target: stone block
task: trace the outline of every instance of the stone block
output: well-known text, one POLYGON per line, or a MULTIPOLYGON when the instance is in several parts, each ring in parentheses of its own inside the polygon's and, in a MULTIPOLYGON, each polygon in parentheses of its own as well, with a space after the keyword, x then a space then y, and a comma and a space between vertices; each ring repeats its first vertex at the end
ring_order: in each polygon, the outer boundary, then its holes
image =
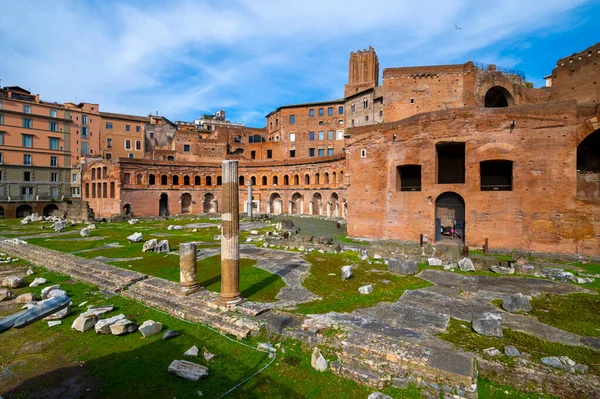
POLYGON ((135 243, 139 242, 143 240, 143 234, 138 232, 137 232, 133 234, 127 237, 127 238, 130 242, 135 243))
POLYGON ((12 288, 18 288, 24 284, 24 279, 19 277, 12 276, 8 276, 2 280, 2 285, 3 287, 12 288))
POLYGON ((529 298, 528 298, 520 293, 505 296, 502 303, 502 308, 507 311, 512 313, 519 312, 530 312, 532 309, 529 298))
POLYGON ((112 333, 110 327, 112 325, 117 322, 126 318, 123 314, 119 314, 119 315, 104 319, 99 319, 95 326, 95 330, 97 334, 110 334, 112 333))
POLYGON ((193 346, 185 352, 184 353, 183 355, 189 357, 198 357, 199 355, 199 350, 197 346, 193 346))
POLYGON ((13 297, 13 292, 10 290, 5 288, 1 288, 3 289, 0 289, 0 302, 6 299, 12 299, 13 297))
POLYGON ((475 315, 472 322, 473 329, 478 333, 482 335, 494 337, 502 337, 502 318, 500 314, 496 313, 487 312, 475 315))
POLYGON ((158 243, 158 240, 156 239, 152 239, 145 242, 142 249, 142 252, 154 251, 158 243))
POLYGON ((20 304, 24 304, 32 302, 36 300, 35 294, 33 293, 26 293, 18 296, 15 300, 15 302, 20 304))
POLYGON ((41 297, 42 299, 46 299, 49 297, 49 293, 53 290, 61 288, 60 287, 60 285, 56 284, 58 285, 54 285, 43 288, 41 292, 41 297))
POLYGON ((45 278, 37 277, 29 285, 29 287, 37 287, 42 284, 44 284, 48 281, 45 278))
POLYGON ((438 258, 432 257, 433 258, 428 258, 428 262, 429 266, 442 266, 442 260, 438 258))
POLYGON ((347 280, 353 277, 354 275, 353 276, 352 266, 346 265, 348 266, 344 266, 341 268, 341 272, 342 280, 347 280))
POLYGON ((394 258, 393 259, 389 259, 388 264, 388 270, 392 272, 404 275, 413 275, 418 273, 418 269, 417 262, 412 260, 402 260, 394 258))
POLYGON ((91 312, 86 312, 79 315, 74 321, 71 328, 81 332, 85 332, 93 328, 98 321, 98 316, 91 312))
POLYGON ((459 269, 462 271, 475 271, 475 268, 473 263, 471 259, 465 257, 465 258, 459 260, 458 263, 459 269))
POLYGON ((138 325, 132 321, 125 319, 121 319, 116 322, 110 326, 111 333, 118 336, 123 335, 134 332, 138 329, 138 325))
POLYGON ((316 347, 313 350, 311 357, 311 366, 318 371, 322 372, 327 370, 328 368, 328 363, 327 361, 322 354, 320 350, 316 347))
POLYGON ((373 288, 372 285, 366 285, 359 287, 358 291, 362 294, 369 294, 373 292, 373 288))
POLYGON ((175 360, 168 366, 168 372, 188 380, 197 381, 204 377, 208 376, 209 372, 207 367, 183 360, 175 360))
POLYGON ((146 320, 139 326, 139 330, 142 335, 146 338, 159 333, 162 329, 162 325, 160 322, 156 322, 152 320, 146 320))

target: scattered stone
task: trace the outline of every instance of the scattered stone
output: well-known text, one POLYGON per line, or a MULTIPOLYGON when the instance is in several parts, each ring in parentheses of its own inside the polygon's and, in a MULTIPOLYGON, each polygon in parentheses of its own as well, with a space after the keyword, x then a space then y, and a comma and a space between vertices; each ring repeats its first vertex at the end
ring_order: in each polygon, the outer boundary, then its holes
POLYGON ((522 265, 521 268, 521 273, 527 275, 534 275, 535 273, 535 267, 532 265, 522 265))
POLYGON ((393 399, 391 396, 384 394, 380 392, 377 391, 372 393, 368 396, 368 399, 393 399))
POLYGON ((156 322, 152 320, 146 320, 138 328, 141 334, 146 338, 159 333, 162 329, 162 325, 160 322, 156 322))
POLYGON ((35 301, 36 299, 35 294, 33 293, 24 293, 26 294, 22 294, 16 297, 15 302, 21 304, 29 303, 35 301))
POLYGON ((316 347, 313 350, 311 358, 311 366, 318 371, 326 371, 328 368, 328 363, 327 361, 322 354, 320 350, 316 347))
POLYGON ((364 285, 366 286, 362 286, 358 288, 359 293, 364 294, 369 294, 373 292, 373 288, 372 285, 364 285))
POLYGON ((412 260, 402 260, 395 258, 393 258, 388 261, 388 270, 392 272, 404 275, 413 275, 418 273, 417 262, 412 260))
POLYGON ((154 251, 158 243, 158 240, 156 239, 152 239, 145 242, 142 249, 142 252, 154 251))
POLYGON ((58 285, 54 285, 47 287, 43 288, 41 291, 41 298, 44 299, 48 299, 49 296, 48 296, 51 291, 60 288, 60 285, 56 284, 58 285))
POLYGON ((167 229, 170 231, 173 230, 174 226, 175 225, 169 225, 167 229))
POLYGON ((563 364, 558 357, 553 356, 551 357, 546 357, 541 359, 542 363, 543 363, 549 366, 560 369, 564 369, 564 365, 563 364))
POLYGON ((95 326, 95 330, 97 334, 111 334, 111 330, 110 326, 121 320, 122 320, 126 319, 125 315, 121 314, 119 314, 119 315, 104 319, 99 320, 96 324, 95 326))
POLYGON ((95 224, 89 224, 87 227, 88 230, 92 230, 97 228, 95 224))
POLYGON ((26 273, 28 276, 31 275, 32 275, 36 272, 34 272, 33 269, 29 268, 26 273))
POLYGON ((88 301, 85 301, 81 303, 77 306, 79 307, 82 307, 88 303, 88 301))
POLYGON ((88 306, 88 312, 92 312, 98 316, 102 316, 107 313, 113 311, 114 307, 113 305, 108 305, 104 306, 88 306))
POLYGON ((209 375, 207 367, 183 360, 175 360, 168 366, 168 372, 188 380, 197 381, 204 377, 209 375))
POLYGON ((382 256, 378 254, 375 254, 373 257, 373 258, 379 260, 377 259, 382 259, 382 256))
POLYGON ((496 313, 487 312, 481 314, 475 315, 472 322, 472 326, 475 331, 479 334, 487 336, 496 337, 502 337, 502 318, 500 314, 496 313))
POLYGON ((49 300, 49 298, 53 298, 63 296, 67 296, 67 295, 66 291, 59 289, 55 289, 50 291, 49 291, 47 296, 49 300))
POLYGON ((199 349, 195 346, 193 346, 185 352, 184 353, 183 355, 185 356, 192 357, 198 357, 199 353, 199 349))
POLYGON ((429 266, 442 266, 442 260, 438 258, 432 257, 433 258, 428 258, 428 262, 429 266))
POLYGON ((55 221, 51 226, 55 231, 56 233, 60 233, 66 226, 66 221, 55 221))
POLYGON ((2 284, 3 287, 12 288, 17 288, 21 286, 24 282, 23 278, 12 276, 10 276, 3 279, 2 284))
POLYGON ((162 338, 162 340, 165 340, 170 339, 176 337, 180 335, 180 333, 174 330, 167 330, 164 334, 162 338))
POLYGON ((138 219, 131 219, 127 222, 129 223, 127 224, 134 225, 138 223, 138 219))
POLYGON ((512 313, 519 312, 530 312, 532 309, 529 298, 525 296, 520 293, 505 296, 502 303, 502 308, 507 311, 512 313))
POLYGON ((353 277, 354 275, 353 276, 352 266, 348 266, 343 266, 341 269, 342 280, 347 280, 353 277))
POLYGON ((586 365, 580 364, 576 364, 574 367, 575 372, 582 374, 586 373, 587 372, 589 367, 586 365))
POLYGON ((209 352, 206 347, 203 347, 203 354, 206 361, 210 361, 211 359, 215 357, 215 355, 209 352))
POLYGON ((508 275, 509 274, 514 274, 515 272, 514 268, 505 266, 494 265, 489 268, 494 272, 500 274, 508 275))
POLYGON ((256 230, 251 230, 250 233, 252 235, 257 235, 260 233, 256 230))
POLYGON ((44 278, 38 277, 34 279, 32 283, 29 284, 29 287, 37 287, 42 284, 44 284, 48 281, 44 278))
POLYGON ((82 228, 80 231, 81 238, 82 237, 88 237, 90 233, 88 228, 82 228))
POLYGON ((13 293, 11 290, 4 288, 2 289, 0 289, 0 302, 6 299, 12 299, 13 297, 13 293))
POLYGON ((142 233, 137 232, 133 234, 127 237, 127 238, 130 242, 135 243, 142 241, 143 237, 142 233))
POLYGON ((493 357, 501 355, 501 353, 498 349, 494 347, 490 347, 483 350, 483 352, 487 355, 491 357, 493 357))
POLYGON ((170 247, 169 242, 168 240, 161 240, 157 245, 154 251, 158 253, 168 252, 170 251, 170 247))
POLYGON ((67 307, 55 313, 48 316, 43 319, 44 321, 55 320, 59 320, 63 319, 68 316, 71 312, 71 302, 67 307))
POLYGON ((520 351, 513 346, 505 346, 504 349, 504 353, 506 356, 513 357, 519 357, 520 355, 520 351))
POLYGON ((272 352, 276 352, 277 349, 273 347, 270 343, 259 343, 257 347, 258 350, 260 350, 272 352))
POLYGON ((183 226, 179 225, 175 225, 173 229, 174 230, 183 230, 183 226))
POLYGON ((86 312, 79 315, 74 321, 71 328, 81 332, 85 332, 93 328, 98 321, 98 316, 91 312, 86 312))
POLYGON ((54 321, 49 321, 47 322, 49 327, 51 327, 62 324, 62 321, 58 320, 54 321))
POLYGON ((135 323, 127 319, 121 319, 116 322, 110 326, 111 333, 118 336, 123 335, 134 332, 138 329, 138 325, 135 323))
POLYGON ((471 259, 465 257, 465 258, 459 260, 458 262, 458 266, 461 271, 475 271, 475 268, 473 263, 471 259))
POLYGON ((198 229, 194 228, 195 229, 192 229, 193 234, 194 233, 198 232, 198 229))
POLYGON ((576 362, 571 359, 567 356, 562 356, 559 358, 562 363, 568 366, 575 366, 576 364, 576 362))

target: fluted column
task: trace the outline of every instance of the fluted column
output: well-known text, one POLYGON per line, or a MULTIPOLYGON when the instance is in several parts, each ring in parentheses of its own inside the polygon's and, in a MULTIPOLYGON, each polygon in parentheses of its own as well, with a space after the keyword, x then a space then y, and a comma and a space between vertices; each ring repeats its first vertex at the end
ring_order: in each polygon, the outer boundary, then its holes
POLYGON ((181 243, 179 247, 180 263, 180 287, 181 291, 187 294, 194 292, 200 288, 197 282, 196 267, 197 262, 196 247, 196 243, 181 243))
POLYGON ((222 162, 222 201, 223 205, 222 212, 221 260, 221 285, 220 302, 224 305, 232 305, 240 302, 244 299, 240 296, 239 283, 239 193, 238 170, 238 161, 227 160, 222 162))

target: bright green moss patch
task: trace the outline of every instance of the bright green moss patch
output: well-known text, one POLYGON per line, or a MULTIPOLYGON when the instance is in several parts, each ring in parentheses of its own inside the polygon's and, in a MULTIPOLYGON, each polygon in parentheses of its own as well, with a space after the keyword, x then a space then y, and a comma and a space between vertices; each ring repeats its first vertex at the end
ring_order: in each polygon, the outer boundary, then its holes
POLYGON ((600 337, 600 295, 593 295, 581 293, 577 293, 564 296, 559 296, 545 295, 533 298, 531 302, 533 310, 528 314, 536 317, 540 322, 568 331, 581 335, 587 336, 600 337))

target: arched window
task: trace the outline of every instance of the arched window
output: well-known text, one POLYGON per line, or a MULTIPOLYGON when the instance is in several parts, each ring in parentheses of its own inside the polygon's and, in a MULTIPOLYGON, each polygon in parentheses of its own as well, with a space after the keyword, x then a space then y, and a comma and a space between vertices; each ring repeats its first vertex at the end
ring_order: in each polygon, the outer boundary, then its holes
POLYGON ((300 179, 299 175, 296 174, 294 177, 294 185, 299 185, 300 183, 300 179))
POLYGON ((254 176, 251 177, 252 185, 254 185, 254 187, 257 183, 256 177, 254 176))
POLYGON ((494 86, 487 91, 484 100, 484 107, 507 107, 513 104, 513 98, 509 91, 503 87, 499 86, 494 86))
POLYGON ((323 178, 324 176, 324 184, 329 184, 329 173, 325 172, 323 178))
POLYGON ((342 169, 339 173, 338 181, 339 183, 343 183, 344 179, 344 172, 342 169))
POLYGON ((137 174, 136 177, 136 184, 141 185, 143 182, 143 175, 141 174, 137 174))
POLYGON ((133 153, 129 153, 128 158, 132 159, 135 158, 134 154, 133 153))
POLYGON ((161 175, 161 185, 167 185, 168 183, 168 179, 167 175, 161 175))
POLYGON ((221 186, 222 184, 222 178, 221 176, 217 176, 216 182, 217 186, 221 186))
POLYGON ((288 175, 284 175, 284 177, 283 184, 287 186, 288 184, 289 186, 289 177, 288 175))
POLYGON ((278 176, 274 176, 273 175, 272 180, 273 185, 277 185, 278 183, 278 176))
POLYGON ((103 179, 106 179, 107 177, 107 167, 103 167, 102 169, 102 173, 103 179))
POLYGON ((154 174, 150 174, 148 177, 148 181, 149 183, 147 184, 151 185, 155 185, 156 183, 156 179, 154 174))
POLYGON ((600 199, 600 128, 587 136, 577 147, 577 197, 581 199, 600 199))
POLYGON ((211 186, 212 184, 212 178, 211 176, 207 176, 205 179, 206 184, 207 186, 211 186))
POLYGON ((179 179, 178 175, 174 175, 173 177, 172 175, 172 185, 179 185, 179 179))
POLYGON ((190 184, 190 178, 187 174, 186 176, 185 174, 183 183, 185 186, 189 186, 190 184))
POLYGON ((309 185, 310 183, 310 176, 309 174, 305 174, 304 183, 305 185, 309 185))
POLYGON ((168 156, 167 159, 169 161, 174 161, 175 160, 174 156, 168 156))
POLYGON ((317 173, 315 175, 315 184, 320 184, 320 175, 321 174, 317 173))
POLYGON ((267 185, 267 176, 262 176, 262 185, 267 185))
POLYGON ((333 172, 332 175, 332 182, 333 184, 337 183, 337 176, 336 172, 333 172))
POLYGON ((244 186, 245 182, 244 176, 239 176, 239 186, 244 186))
POLYGON ((201 177, 199 176, 195 176, 194 181, 194 185, 198 186, 201 185, 201 177))

